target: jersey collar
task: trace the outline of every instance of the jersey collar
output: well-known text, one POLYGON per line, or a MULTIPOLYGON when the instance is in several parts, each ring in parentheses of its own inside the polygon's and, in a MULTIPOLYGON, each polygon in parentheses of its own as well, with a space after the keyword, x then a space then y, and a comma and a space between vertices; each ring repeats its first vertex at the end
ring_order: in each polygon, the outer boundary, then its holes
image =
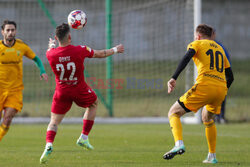
POLYGON ((14 39, 14 42, 12 46, 9 46, 4 43, 4 40, 2 40, 2 44, 5 46, 10 48, 11 47, 15 45, 16 39, 14 39))

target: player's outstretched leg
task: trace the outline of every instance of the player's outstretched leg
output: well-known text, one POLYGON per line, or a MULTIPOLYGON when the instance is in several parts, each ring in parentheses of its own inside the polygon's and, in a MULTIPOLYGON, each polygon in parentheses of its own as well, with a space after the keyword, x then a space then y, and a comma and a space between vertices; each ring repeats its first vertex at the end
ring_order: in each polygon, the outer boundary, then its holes
POLYGON ((185 146, 183 145, 181 146, 176 146, 168 152, 163 155, 163 158, 168 160, 174 158, 175 155, 179 154, 180 155, 184 153, 185 151, 185 146))
POLYGON ((171 130, 174 137, 175 143, 175 147, 168 152, 163 155, 163 158, 168 160, 174 158, 174 156, 178 154, 180 155, 184 153, 185 152, 185 148, 183 140, 182 131, 182 125, 180 119, 180 117, 186 113, 184 109, 182 107, 177 101, 170 109, 169 113, 168 114, 171 130))
POLYGON ((48 160, 53 150, 53 147, 51 143, 47 143, 45 147, 44 151, 40 159, 40 164, 46 163, 48 160))
POLYGON ((46 136, 46 144, 45 149, 40 159, 40 163, 43 164, 41 163, 46 163, 48 160, 53 150, 53 146, 52 146, 57 132, 57 128, 60 123, 64 117, 65 114, 56 114, 52 112, 51 113, 51 119, 47 129, 46 136))
POLYGON ((202 162, 205 163, 209 163, 214 164, 218 163, 217 159, 216 158, 216 154, 214 153, 208 153, 208 154, 207 158, 202 162))

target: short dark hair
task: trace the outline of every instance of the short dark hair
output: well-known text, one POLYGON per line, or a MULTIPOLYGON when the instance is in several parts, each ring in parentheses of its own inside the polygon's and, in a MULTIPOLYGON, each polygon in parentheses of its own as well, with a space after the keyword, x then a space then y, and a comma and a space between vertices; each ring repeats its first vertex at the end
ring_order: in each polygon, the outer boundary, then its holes
POLYGON ((206 24, 201 24, 197 26, 196 31, 197 32, 205 36, 210 37, 212 36, 215 31, 215 29, 214 29, 210 26, 206 24))
POLYGON ((3 31, 5 27, 5 25, 10 24, 14 25, 16 30, 17 25, 16 27, 16 22, 15 21, 5 20, 4 19, 2 26, 1 27, 3 31))
POLYGON ((56 37, 57 37, 59 41, 63 41, 66 36, 70 31, 69 25, 65 23, 62 23, 62 24, 56 27, 56 37))

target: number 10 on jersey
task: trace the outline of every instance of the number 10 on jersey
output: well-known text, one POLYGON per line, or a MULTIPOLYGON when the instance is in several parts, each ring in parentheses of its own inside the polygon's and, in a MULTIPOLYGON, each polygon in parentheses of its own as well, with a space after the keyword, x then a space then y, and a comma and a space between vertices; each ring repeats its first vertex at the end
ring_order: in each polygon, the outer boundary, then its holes
POLYGON ((210 69, 213 70, 214 68, 214 62, 215 60, 216 70, 221 73, 222 73, 224 69, 224 66, 223 55, 220 51, 216 51, 215 54, 215 59, 214 57, 214 53, 212 49, 210 49, 205 53, 209 56, 210 54, 210 69), (220 59, 219 57, 220 55, 220 59))

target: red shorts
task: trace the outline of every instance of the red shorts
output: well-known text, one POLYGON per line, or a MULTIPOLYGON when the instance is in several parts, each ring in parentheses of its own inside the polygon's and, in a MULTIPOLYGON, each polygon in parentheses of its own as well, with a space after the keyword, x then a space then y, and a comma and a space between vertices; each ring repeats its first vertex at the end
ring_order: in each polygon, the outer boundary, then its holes
POLYGON ((97 97, 95 93, 89 86, 86 87, 82 89, 73 89, 55 90, 55 91, 52 104, 51 111, 52 112, 56 114, 65 114, 69 111, 71 107, 73 102, 74 102, 79 106, 85 108, 86 108, 92 105, 97 99, 97 97))

